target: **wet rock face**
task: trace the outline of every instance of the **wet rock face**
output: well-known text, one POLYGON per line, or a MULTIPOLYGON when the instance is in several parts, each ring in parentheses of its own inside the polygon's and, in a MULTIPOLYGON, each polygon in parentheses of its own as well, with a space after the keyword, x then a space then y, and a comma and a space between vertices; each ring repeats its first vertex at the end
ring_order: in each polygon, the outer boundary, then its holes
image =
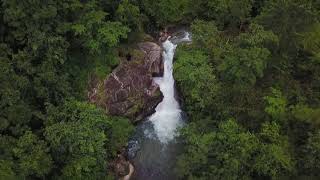
POLYGON ((139 49, 140 49, 144 52, 145 56, 145 64, 147 67, 149 72, 151 72, 154 77, 157 76, 163 76, 163 72, 164 70, 162 58, 161 53, 161 47, 158 45, 152 42, 145 42, 143 43, 139 43, 138 45, 139 49))
POLYGON ((130 61, 126 58, 104 81, 99 87, 94 88, 88 96, 90 101, 106 109, 107 113, 113 115, 126 116, 134 122, 138 121, 153 113, 155 107, 161 102, 163 98, 158 85, 154 83, 152 77, 155 76, 163 76, 163 64, 161 54, 161 47, 155 43, 149 42, 138 43, 138 48, 131 51, 130 54, 126 54, 126 57, 130 57, 130 61))
POLYGON ((116 177, 121 178, 119 177, 123 177, 129 174, 130 172, 130 163, 126 158, 125 150, 121 150, 117 155, 109 164, 109 168, 114 172, 116 177))
POLYGON ((122 177, 128 175, 130 171, 129 168, 129 163, 126 161, 121 161, 123 162, 118 162, 115 166, 114 170, 115 172, 118 177, 122 177))
POLYGON ((163 43, 164 42, 168 39, 169 35, 170 34, 166 31, 168 30, 165 30, 159 33, 159 42, 163 43))

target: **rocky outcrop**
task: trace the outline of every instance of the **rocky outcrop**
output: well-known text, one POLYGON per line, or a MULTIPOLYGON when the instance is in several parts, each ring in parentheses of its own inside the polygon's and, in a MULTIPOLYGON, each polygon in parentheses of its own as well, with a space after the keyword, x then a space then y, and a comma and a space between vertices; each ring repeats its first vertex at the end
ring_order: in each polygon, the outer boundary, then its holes
POLYGON ((153 76, 163 76, 163 71, 164 69, 161 54, 161 47, 156 44, 152 42, 146 42, 142 43, 139 43, 138 45, 139 49, 143 51, 145 55, 145 64, 147 67, 149 72, 151 72, 153 76))
POLYGON ((119 158, 118 156, 114 161, 110 163, 113 169, 111 170, 115 173, 116 177, 123 177, 128 175, 129 173, 130 175, 130 166, 131 164, 126 160, 125 159, 125 158, 120 155, 119 154, 119 158))
POLYGON ((134 167, 127 159, 126 149, 127 148, 123 147, 120 152, 119 151, 117 155, 109 164, 109 170, 114 173, 115 177, 120 180, 130 180, 131 177, 134 172, 134 167))
POLYGON ((89 91, 88 96, 90 101, 104 108, 108 114, 115 115, 126 116, 134 122, 138 121, 153 113, 154 109, 163 98, 158 85, 154 83, 152 76, 162 76, 163 72, 163 64, 161 54, 161 47, 155 43, 151 42, 138 43, 137 48, 132 49, 125 53, 122 53, 122 61, 118 67, 104 80, 104 82, 97 85, 89 91))
POLYGON ((160 32, 159 35, 159 42, 161 42, 161 43, 165 41, 169 38, 169 32, 168 34, 167 29, 165 29, 165 30, 160 32))
POLYGON ((130 162, 129 165, 129 173, 123 177, 119 179, 122 180, 130 180, 134 172, 134 167, 130 162))

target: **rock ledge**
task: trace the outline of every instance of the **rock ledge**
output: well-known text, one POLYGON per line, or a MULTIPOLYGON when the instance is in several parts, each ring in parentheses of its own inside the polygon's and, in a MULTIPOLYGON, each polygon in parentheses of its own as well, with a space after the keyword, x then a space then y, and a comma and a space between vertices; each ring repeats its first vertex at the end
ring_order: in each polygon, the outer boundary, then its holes
POLYGON ((123 56, 121 57, 122 61, 119 66, 115 68, 111 74, 101 83, 94 83, 97 84, 89 89, 91 89, 88 93, 89 101, 98 105, 99 106, 104 108, 108 114, 128 117, 132 122, 136 122, 153 113, 156 106, 162 101, 163 97, 158 85, 153 81, 153 77, 163 75, 162 49, 158 44, 151 42, 142 42, 137 45, 137 48, 131 50, 123 56))

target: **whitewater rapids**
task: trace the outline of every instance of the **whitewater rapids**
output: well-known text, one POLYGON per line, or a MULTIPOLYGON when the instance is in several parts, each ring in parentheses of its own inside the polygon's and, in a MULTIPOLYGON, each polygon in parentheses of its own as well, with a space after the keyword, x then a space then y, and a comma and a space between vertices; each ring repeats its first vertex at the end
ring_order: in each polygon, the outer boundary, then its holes
MULTIPOLYGON (((175 50, 178 44, 175 44, 169 40, 166 40, 162 45, 164 49, 163 55, 164 67, 164 73, 163 77, 158 78, 154 78, 154 81, 160 86, 160 90, 164 97, 161 103, 156 107, 156 111, 149 119, 153 124, 155 132, 160 142, 164 143, 168 143, 169 141, 173 140, 176 134, 176 130, 183 125, 181 114, 181 110, 179 104, 175 98, 175 83, 173 75, 173 61, 175 50)), ((185 33, 185 37, 179 40, 181 41, 190 41, 189 33, 185 33)))

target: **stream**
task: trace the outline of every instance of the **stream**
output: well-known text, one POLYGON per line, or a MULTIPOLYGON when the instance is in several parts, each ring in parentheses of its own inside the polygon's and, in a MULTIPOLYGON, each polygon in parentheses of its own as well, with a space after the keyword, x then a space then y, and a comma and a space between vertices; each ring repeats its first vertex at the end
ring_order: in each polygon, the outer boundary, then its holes
POLYGON ((165 41, 162 45, 163 49, 164 72, 163 77, 154 78, 154 80, 160 87, 160 89, 164 97, 162 101, 158 105, 155 110, 155 113, 141 123, 137 125, 135 133, 129 142, 128 149, 128 153, 129 159, 133 164, 135 168, 135 171, 132 179, 139 180, 160 180, 167 179, 165 180, 177 179, 174 172, 175 165, 177 157, 181 151, 182 145, 181 141, 177 136, 177 130, 184 125, 186 118, 178 102, 175 97, 175 83, 173 75, 173 59, 176 47, 179 43, 186 42, 190 42, 191 40, 188 32, 181 32, 180 35, 174 36, 165 41))

